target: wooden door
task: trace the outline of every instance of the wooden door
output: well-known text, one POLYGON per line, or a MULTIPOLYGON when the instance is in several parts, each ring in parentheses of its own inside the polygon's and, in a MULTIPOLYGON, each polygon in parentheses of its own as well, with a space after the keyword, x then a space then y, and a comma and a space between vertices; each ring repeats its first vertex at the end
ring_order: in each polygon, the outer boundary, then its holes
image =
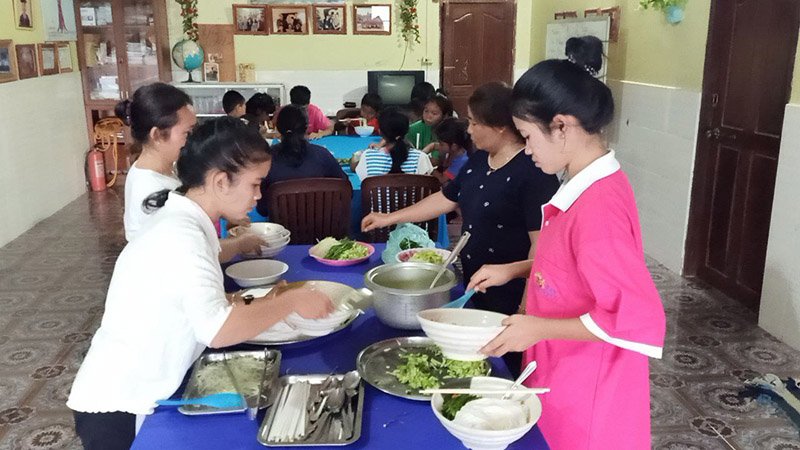
POLYGON ((441 6, 441 85, 446 91, 453 102, 455 109, 461 117, 466 117, 467 101, 475 88, 489 81, 501 81, 511 84, 513 80, 513 72, 516 6, 514 0, 445 0, 441 6))
POLYGON ((789 100, 793 66, 800 22, 800 3, 795 0, 714 0, 711 9, 698 142, 686 252, 686 274, 698 277, 757 311, 761 292, 778 157, 785 105, 789 100))

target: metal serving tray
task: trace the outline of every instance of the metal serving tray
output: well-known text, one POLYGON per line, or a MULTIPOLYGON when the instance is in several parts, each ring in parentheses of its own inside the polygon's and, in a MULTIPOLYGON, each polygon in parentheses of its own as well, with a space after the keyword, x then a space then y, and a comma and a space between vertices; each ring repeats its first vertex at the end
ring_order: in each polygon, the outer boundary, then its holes
MULTIPOLYGON (((357 358, 356 366, 363 380, 380 390, 391 395, 418 401, 430 401, 431 395, 420 394, 418 389, 413 389, 402 383, 391 373, 404 361, 400 358, 401 352, 417 349, 428 349, 437 346, 429 337, 400 337, 377 342, 367 347, 360 352, 357 358)), ((488 361, 484 361, 486 371, 485 375, 489 375, 492 367, 488 361)))
MULTIPOLYGON (((253 358, 271 365, 263 377, 263 385, 261 389, 262 394, 260 399, 256 399, 255 396, 245 396, 248 405, 258 405, 263 408, 268 406, 276 388, 281 360, 281 353, 276 350, 268 350, 264 351, 256 350, 254 351, 237 351, 222 353, 215 353, 203 355, 194 363, 189 381, 182 397, 184 399, 196 398, 215 393, 206 390, 198 383, 198 375, 208 364, 222 364, 226 353, 230 364, 235 364, 235 359, 243 357, 253 358)), ((232 408, 218 408, 202 405, 183 405, 177 409, 185 415, 199 415, 232 413, 245 411, 246 407, 232 408)), ((241 380, 237 380, 240 388, 246 391, 258 390, 257 386, 245 385, 241 380)), ((225 392, 235 392, 232 383, 230 389, 225 392)))
MULTIPOLYGON (((326 433, 317 441, 306 440, 290 442, 274 442, 268 440, 269 432, 275 418, 277 410, 277 405, 273 405, 262 423, 258 433, 258 442, 265 446, 271 447, 292 446, 345 446, 357 441, 361 437, 362 428, 364 393, 364 386, 363 381, 359 385, 356 396, 350 401, 354 401, 353 420, 353 434, 349 439, 331 440, 326 433)), ((312 385, 311 396, 319 395, 319 387, 330 374, 311 374, 309 375, 287 375, 280 378, 276 392, 285 386, 301 382, 307 382, 312 385)), ((341 383, 344 375, 339 374, 332 376, 341 383)))

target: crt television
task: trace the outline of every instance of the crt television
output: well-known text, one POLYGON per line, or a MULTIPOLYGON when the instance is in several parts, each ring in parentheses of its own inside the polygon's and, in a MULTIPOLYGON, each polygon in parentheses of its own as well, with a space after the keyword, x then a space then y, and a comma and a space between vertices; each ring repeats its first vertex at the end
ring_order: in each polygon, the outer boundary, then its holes
POLYGON ((368 71, 367 76, 368 80, 368 92, 380 95, 385 106, 405 106, 409 105, 411 92, 414 86, 419 83, 425 81, 425 72, 421 70, 408 70, 406 71, 368 71))

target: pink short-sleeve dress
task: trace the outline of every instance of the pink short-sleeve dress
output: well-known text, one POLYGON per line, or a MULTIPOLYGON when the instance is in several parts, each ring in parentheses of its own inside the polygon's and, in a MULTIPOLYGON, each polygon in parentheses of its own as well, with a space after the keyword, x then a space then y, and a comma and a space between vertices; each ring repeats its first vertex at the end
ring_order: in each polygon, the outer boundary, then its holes
POLYGON ((528 314, 549 318, 579 318, 589 331, 601 340, 592 342, 555 340, 541 341, 525 351, 525 362, 536 360, 539 368, 525 383, 530 386, 548 386, 552 391, 542 396, 543 412, 539 425, 550 447, 555 450, 608 449, 650 449, 650 422, 648 357, 660 358, 665 334, 665 317, 661 300, 645 264, 638 215, 631 186, 612 151, 592 163, 562 187, 548 204, 543 206, 543 224, 528 285, 526 306, 528 314))

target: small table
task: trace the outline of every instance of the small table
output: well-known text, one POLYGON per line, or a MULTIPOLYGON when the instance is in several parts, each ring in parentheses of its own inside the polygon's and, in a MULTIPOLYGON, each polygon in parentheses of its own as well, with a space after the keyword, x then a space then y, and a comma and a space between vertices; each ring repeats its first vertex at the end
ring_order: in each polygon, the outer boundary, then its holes
MULTIPOLYGON (((464 449, 459 441, 445 430, 433 414, 430 403, 408 400, 388 395, 366 384, 361 439, 346 448, 379 450, 424 449, 464 449)), ((257 433, 265 414, 260 411, 257 421, 249 421, 244 413, 203 416, 184 416, 173 407, 159 407, 145 421, 133 444, 132 449, 263 449, 257 440, 257 433)), ((381 324, 371 309, 349 327, 337 333, 302 343, 278 347, 282 353, 281 374, 317 374, 342 373, 355 369, 356 357, 361 350, 374 342, 398 336, 419 335, 421 333, 394 329, 381 324)), ((309 245, 291 245, 276 258, 287 263, 290 269, 286 276, 287 281, 314 280, 334 281, 357 287, 363 286, 363 276, 366 271, 381 264, 380 254, 386 247, 382 244, 375 244, 376 250, 368 262, 355 266, 335 268, 323 265, 308 256, 309 245)), ((540 450, 548 448, 538 428, 534 427, 531 431, 507 448, 512 449, 540 450)), ((511 378, 501 358, 491 358, 494 376, 511 378)), ((262 347, 243 345, 234 349, 258 349, 262 347)), ((233 286, 230 280, 225 285, 233 286)))

